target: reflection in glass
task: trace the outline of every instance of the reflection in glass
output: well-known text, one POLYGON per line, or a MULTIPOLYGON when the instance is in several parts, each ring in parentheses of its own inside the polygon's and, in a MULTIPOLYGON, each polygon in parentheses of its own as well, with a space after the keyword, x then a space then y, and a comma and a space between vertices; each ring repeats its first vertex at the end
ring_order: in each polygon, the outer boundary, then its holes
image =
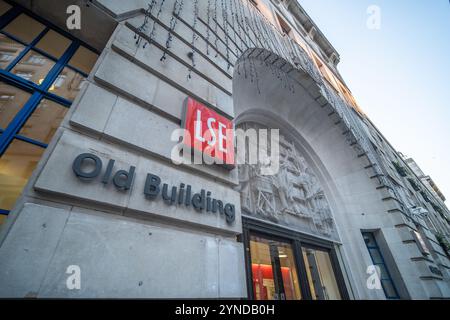
POLYGON ((47 53, 56 58, 60 58, 65 51, 69 46, 71 42, 69 39, 56 32, 50 29, 45 35, 36 45, 37 48, 42 50, 47 53))
POLYGON ((21 51, 23 51, 24 47, 23 45, 11 39, 3 34, 0 34, 0 68, 4 69, 19 55, 21 51))
POLYGON ((77 50, 72 58, 70 59, 69 64, 70 65, 87 74, 89 74, 94 65, 98 58, 98 55, 90 50, 82 46, 80 46, 77 50))
POLYGON ((45 149, 33 145, 19 140, 15 140, 14 139, 0 159, 0 209, 7 210, 11 210, 16 200, 19 196, 32 173, 45 149))
POLYGON ((300 287, 299 285, 293 252, 289 244, 262 238, 255 236, 251 236, 250 243, 252 270, 253 287, 255 299, 260 300, 297 299, 301 299, 300 287))
POLYGON ((294 255, 292 250, 291 245, 283 243, 279 243, 278 248, 278 256, 280 260, 282 275, 284 291, 285 291, 285 300, 296 300, 301 299, 300 287, 299 285, 296 267, 295 264, 294 255))
POLYGON ((7 217, 6 215, 0 214, 0 225, 2 225, 5 221, 7 217))
POLYGON ((18 111, 22 108, 30 96, 30 94, 15 87, 9 85, 3 82, 0 82, 0 128, 6 129, 9 124, 16 115, 18 111))
POLYGON ((62 106, 55 102, 45 99, 43 99, 19 132, 19 134, 38 141, 48 144, 56 131, 68 110, 68 108, 62 106))
POLYGON ((25 42, 28 43, 32 42, 44 29, 46 27, 34 19, 24 14, 20 14, 19 16, 6 26, 3 30, 25 42))
POLYGON ((41 55, 35 51, 31 50, 24 56, 12 70, 12 72, 18 76, 35 83, 39 85, 43 82, 48 73, 54 65, 54 62, 46 57, 41 55))
POLYGON ((341 298, 329 255, 327 252, 308 248, 302 248, 303 256, 312 297, 315 300, 340 300, 341 298))
POLYGON ((81 74, 76 72, 69 68, 65 67, 58 76, 53 83, 49 90, 52 93, 65 98, 72 101, 74 100, 80 90, 82 85, 85 78, 81 74))

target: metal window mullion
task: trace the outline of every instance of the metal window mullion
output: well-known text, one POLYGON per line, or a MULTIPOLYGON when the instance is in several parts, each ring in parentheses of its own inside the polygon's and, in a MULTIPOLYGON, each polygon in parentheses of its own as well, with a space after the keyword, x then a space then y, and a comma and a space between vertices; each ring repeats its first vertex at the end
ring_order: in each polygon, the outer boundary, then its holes
POLYGON ((32 94, 34 91, 42 92, 38 85, 37 86, 34 82, 27 80, 26 80, 14 74, 10 73, 7 72, 1 69, 0 70, 0 81, 6 82, 8 84, 16 87, 20 89, 28 92, 32 94))
POLYGON ((68 64, 67 65, 66 67, 72 70, 73 71, 74 71, 81 74, 81 75, 86 78, 90 75, 88 74, 87 74, 79 69, 68 64))
POLYGON ((73 41, 69 47, 64 53, 62 56, 56 63, 49 72, 41 85, 41 89, 44 91, 48 91, 48 90, 51 86, 59 74, 64 68, 69 60, 78 48, 79 46, 79 42, 77 41, 73 41))
POLYGON ((47 144, 31 138, 29 138, 23 135, 17 134, 13 137, 16 139, 29 143, 42 148, 47 148, 48 146, 47 144))
POLYGON ((16 115, 3 133, 0 139, 0 156, 3 154, 11 142, 15 137, 16 134, 27 120, 32 113, 34 111, 43 95, 43 94, 39 92, 35 92, 16 115))
POLYGON ((69 108, 71 105, 73 101, 67 99, 50 92, 45 92, 44 94, 44 98, 50 100, 59 104, 63 106, 64 107, 69 108))
POLYGON ((2 29, 18 16, 21 12, 22 10, 16 6, 13 6, 13 7, 0 17, 0 29, 2 29))
POLYGON ((5 71, 11 71, 22 58, 42 39, 49 30, 49 29, 47 26, 33 41, 28 44, 22 52, 9 64, 7 68, 5 68, 5 71))
POLYGON ((79 41, 73 41, 69 47, 47 75, 39 88, 40 90, 33 93, 31 97, 14 118, 2 135, 0 139, 0 156, 4 153, 7 147, 15 137, 16 134, 27 120, 32 113, 36 108, 43 96, 46 95, 41 91, 48 91, 48 90, 58 75, 63 69, 70 58, 79 47, 79 41))

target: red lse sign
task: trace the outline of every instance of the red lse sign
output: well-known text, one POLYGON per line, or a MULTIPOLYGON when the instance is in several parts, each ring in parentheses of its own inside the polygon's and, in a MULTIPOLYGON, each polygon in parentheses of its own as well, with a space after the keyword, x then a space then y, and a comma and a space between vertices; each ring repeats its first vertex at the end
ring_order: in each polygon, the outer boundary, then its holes
POLYGON ((185 107, 185 114, 183 124, 185 130, 183 142, 190 148, 207 156, 215 160, 217 164, 222 164, 233 167, 235 159, 234 150, 234 131, 232 121, 220 115, 206 106, 188 96, 185 107))

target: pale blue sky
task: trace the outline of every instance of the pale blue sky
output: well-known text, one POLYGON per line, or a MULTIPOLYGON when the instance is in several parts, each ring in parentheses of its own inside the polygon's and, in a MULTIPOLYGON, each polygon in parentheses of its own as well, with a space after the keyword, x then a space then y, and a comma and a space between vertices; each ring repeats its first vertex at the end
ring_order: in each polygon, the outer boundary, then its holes
POLYGON ((298 0, 340 54, 341 61, 338 67, 344 79, 361 107, 383 134, 397 150, 414 159, 425 173, 430 175, 446 197, 450 199, 450 11, 450 0, 298 0), (377 5, 381 10, 381 30, 371 30, 367 28, 366 23, 368 17, 367 8, 371 5, 377 5))

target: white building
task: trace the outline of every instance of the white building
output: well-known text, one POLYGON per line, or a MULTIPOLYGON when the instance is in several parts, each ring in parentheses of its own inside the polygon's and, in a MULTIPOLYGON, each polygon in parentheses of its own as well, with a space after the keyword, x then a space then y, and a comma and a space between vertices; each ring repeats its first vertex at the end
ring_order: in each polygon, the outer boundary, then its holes
POLYGON ((323 299, 429 299, 450 298, 450 260, 443 248, 450 238, 449 212, 442 200, 430 191, 360 109, 337 69, 340 56, 297 1, 257 0, 110 0, 78 1, 78 7, 69 7, 71 1, 35 0, 31 1, 0 1, 0 67, 0 212, 5 216, 0 234, 0 297, 57 297, 323 299), (244 129, 279 129, 280 167, 275 175, 262 175, 261 165, 241 164, 232 169, 217 165, 173 164, 170 152, 177 143, 170 135, 185 124, 185 101, 190 96, 212 112, 244 129), (187 203, 178 195, 189 186, 200 202, 207 194, 225 206, 215 213, 192 200, 187 203), (158 176, 165 198, 150 196, 150 185, 158 176), (68 286, 68 277, 81 273, 79 289, 68 286), (162 184, 179 187, 173 202, 162 184), (78 8, 81 15, 81 29, 68 29, 67 22, 76 27, 78 8), (376 270, 382 273, 377 287, 376 270))

